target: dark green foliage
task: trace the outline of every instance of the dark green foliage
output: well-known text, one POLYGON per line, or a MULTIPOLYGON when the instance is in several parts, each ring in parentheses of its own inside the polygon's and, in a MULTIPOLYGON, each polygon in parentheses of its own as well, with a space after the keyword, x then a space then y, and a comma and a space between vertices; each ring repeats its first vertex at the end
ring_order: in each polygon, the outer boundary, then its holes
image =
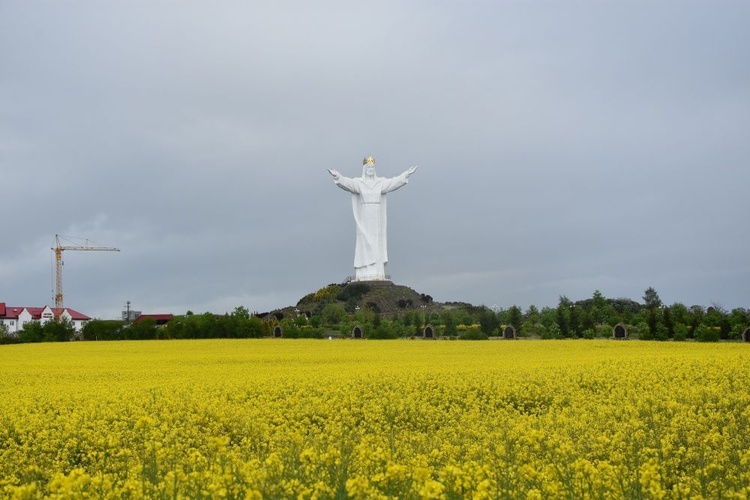
POLYGON ((442 313, 441 318, 441 322, 442 320, 444 326, 443 330, 443 334, 447 336, 452 336, 450 337, 456 336, 457 332, 456 326, 454 321, 453 316, 450 311, 447 310, 442 313))
POLYGON ((488 336, 480 330, 474 329, 467 329, 464 333, 460 335, 459 339, 464 340, 488 340, 488 336))
POLYGON ((559 331, 560 336, 564 338, 568 338, 571 336, 570 321, 570 301, 564 296, 560 296, 556 314, 556 321, 559 331))
POLYGON ((658 339, 658 331, 660 324, 657 309, 648 309, 647 321, 649 336, 652 339, 658 339))
POLYGON ((352 301, 356 302, 363 298, 361 297, 370 291, 370 286, 364 283, 350 283, 343 287, 336 298, 337 300, 346 302, 348 301, 352 301))
POLYGON ((334 303, 330 303, 323 308, 321 312, 321 316, 323 324, 330 325, 335 325, 339 324, 341 320, 345 318, 347 314, 347 312, 344 307, 340 304, 334 303))
POLYGON ((523 315, 521 309, 517 306, 513 304, 508 310, 506 315, 507 319, 506 323, 513 326, 517 331, 520 331, 522 326, 523 320, 523 315))
POLYGON ((668 338, 674 338, 674 325, 675 327, 674 321, 672 317, 671 310, 669 307, 664 307, 662 314, 662 324, 666 329, 668 338))
POLYGON ((431 297, 397 285, 381 286, 363 283, 351 283, 347 286, 331 285, 303 298, 304 304, 260 314, 252 314, 242 305, 229 314, 188 314, 175 317, 164 327, 146 319, 129 324, 121 321, 90 320, 78 334, 68 322, 51 321, 44 324, 30 322, 16 335, 0 329, 0 343, 64 341, 80 338, 86 340, 240 338, 270 337, 275 326, 281 326, 286 338, 323 338, 338 330, 347 338, 355 324, 360 325, 368 338, 423 337, 425 325, 430 324, 436 336, 455 337, 462 333, 463 339, 482 339, 500 334, 499 326, 512 325, 519 336, 538 337, 545 339, 611 337, 612 328, 619 323, 626 326, 634 339, 651 340, 686 340, 697 336, 699 341, 738 340, 750 323, 750 311, 739 308, 728 312, 716 303, 707 309, 700 306, 687 307, 679 303, 665 307, 652 287, 644 295, 645 305, 626 299, 607 299, 597 289, 591 298, 575 302, 562 295, 557 308, 529 306, 526 315, 517 305, 495 313, 491 308, 459 302, 434 303, 431 297))
POLYGON ((583 329, 580 310, 575 304, 571 304, 570 306, 568 318, 569 318, 569 322, 570 334, 580 339, 583 335, 583 329))
POLYGON ((0 345, 12 344, 16 344, 21 342, 18 336, 9 333, 7 329, 0 327, 0 345))
POLYGON ((673 339, 676 341, 685 341, 688 336, 688 329, 685 325, 681 323, 674 324, 674 332, 673 339))
POLYGON ((152 340, 157 338, 158 328, 154 319, 146 318, 139 321, 132 323, 123 330, 124 335, 126 340, 152 340))
POLYGON ((662 306, 662 302, 657 292, 653 287, 649 287, 644 293, 643 300, 647 309, 656 309, 662 306))
POLYGON ((63 342, 72 340, 76 334, 76 332, 71 322, 64 320, 52 320, 44 324, 43 328, 44 336, 44 340, 50 342, 63 342))
POLYGON ((377 324, 373 324, 371 328, 366 328, 367 334, 367 338, 372 339, 392 339, 397 338, 397 333, 391 326, 388 322, 382 321, 377 324))
POLYGON ((695 340, 699 342, 718 342, 720 337, 720 333, 718 329, 714 327, 710 327, 706 325, 702 324, 694 331, 695 340))
POLYGON ((165 327, 155 327, 155 325, 148 325, 144 328, 145 332, 136 332, 132 335, 144 335, 150 338, 191 339, 214 338, 260 338, 267 334, 267 323, 256 316, 250 316, 245 308, 237 308, 233 313, 219 316, 208 313, 173 318, 165 327))
POLYGON ((125 325, 125 322, 118 320, 92 320, 85 324, 82 330, 82 335, 84 340, 122 340, 124 336, 122 331, 125 325))
POLYGON ((43 325, 35 321, 25 324, 23 330, 19 332, 19 339, 21 342, 28 343, 41 342, 45 340, 44 336, 44 332, 43 325))
POLYGON ((495 312, 488 308, 485 308, 481 316, 479 321, 481 330, 484 335, 489 336, 496 335, 498 332, 499 324, 499 320, 495 312))

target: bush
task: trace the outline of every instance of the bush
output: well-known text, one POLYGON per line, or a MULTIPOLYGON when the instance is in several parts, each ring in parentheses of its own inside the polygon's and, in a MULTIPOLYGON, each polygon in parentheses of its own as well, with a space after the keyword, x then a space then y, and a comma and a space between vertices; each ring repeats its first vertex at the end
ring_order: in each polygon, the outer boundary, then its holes
POLYGON ((350 283, 341 289, 336 298, 340 301, 359 301, 360 298, 370 290, 370 286, 366 284, 362 283, 350 283))
POLYGON ((346 311, 342 305, 334 303, 330 303, 325 306, 321 311, 321 315, 323 323, 327 325, 335 325, 340 323, 346 316, 346 311))
POLYGON ((367 328, 368 332, 367 339, 389 339, 398 338, 394 332, 386 322, 381 322, 381 324, 377 326, 372 328, 367 328))
POLYGON ((720 337, 720 330, 701 324, 696 328, 695 333, 695 340, 699 342, 718 342, 720 337))
POLYGON ((488 336, 479 329, 480 328, 472 327, 467 329, 460 335, 459 339, 464 340, 488 340, 488 336))
POLYGON ((638 335, 639 340, 653 340, 653 336, 650 331, 648 324, 645 322, 639 322, 633 329, 638 335))
POLYGON ((10 333, 6 330, 0 328, 0 344, 13 344, 20 343, 20 339, 16 336, 10 333))
POLYGON ((23 326, 23 329, 19 333, 18 337, 21 342, 26 343, 42 342, 44 339, 44 333, 43 326, 39 322, 35 321, 31 321, 23 326))
POLYGON ((326 287, 319 290, 313 295, 313 302, 329 302, 335 300, 337 296, 341 291, 341 287, 335 284, 331 284, 326 287))
POLYGON ((122 340, 123 336, 122 330, 125 325, 123 321, 117 320, 91 320, 83 326, 82 333, 84 340, 122 340))
POLYGON ((63 342, 72 340, 77 333, 71 322, 63 319, 61 320, 51 320, 44 324, 43 329, 45 341, 53 341, 63 342))
POLYGON ((551 323, 548 327, 541 330, 541 338, 545 340, 558 339, 562 338, 560 331, 559 325, 556 323, 551 323))
POLYGON ((683 323, 679 323, 674 326, 674 337, 673 337, 675 341, 685 341, 688 336, 688 328, 683 323))
POLYGON ((323 333, 321 329, 315 328, 311 326, 306 326, 299 327, 298 334, 298 338, 319 339, 323 339, 323 333))

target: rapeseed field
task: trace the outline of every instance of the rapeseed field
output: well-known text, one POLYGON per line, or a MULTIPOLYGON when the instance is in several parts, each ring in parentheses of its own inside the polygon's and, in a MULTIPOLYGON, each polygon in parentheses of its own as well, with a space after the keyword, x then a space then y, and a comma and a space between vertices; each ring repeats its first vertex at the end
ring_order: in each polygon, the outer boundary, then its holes
POLYGON ((706 344, 599 341, 329 341, 265 339, 233 340, 51 343, 0 346, 0 493, 7 498, 699 498, 750 498, 750 345, 735 343, 706 344))

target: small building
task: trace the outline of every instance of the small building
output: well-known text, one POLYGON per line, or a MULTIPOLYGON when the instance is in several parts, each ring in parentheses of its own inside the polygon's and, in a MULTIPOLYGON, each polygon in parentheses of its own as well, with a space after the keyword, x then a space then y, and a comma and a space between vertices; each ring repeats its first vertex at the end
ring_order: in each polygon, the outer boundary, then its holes
POLYGON ((49 321, 54 320, 61 319, 69 321, 77 332, 80 332, 85 324, 93 318, 70 308, 65 308, 59 309, 48 306, 40 307, 32 307, 24 306, 20 307, 8 306, 4 303, 0 303, 0 326, 7 330, 8 334, 15 335, 22 330, 25 325, 31 322, 37 322, 43 325, 49 321))
POLYGON ((146 319, 153 320, 157 326, 163 326, 165 325, 174 318, 174 315, 170 313, 171 314, 140 314, 132 323, 138 323, 146 319))

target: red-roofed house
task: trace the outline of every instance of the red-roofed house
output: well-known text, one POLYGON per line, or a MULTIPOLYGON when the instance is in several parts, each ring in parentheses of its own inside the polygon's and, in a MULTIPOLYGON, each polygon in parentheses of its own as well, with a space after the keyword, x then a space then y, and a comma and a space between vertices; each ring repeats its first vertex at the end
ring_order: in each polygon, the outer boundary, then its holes
POLYGON ((44 324, 53 319, 63 318, 70 321, 76 331, 80 332, 84 326, 91 318, 79 312, 69 308, 57 309, 48 306, 40 307, 16 307, 8 306, 4 303, 0 303, 0 327, 4 327, 11 334, 17 334, 28 323, 34 321, 44 324))

